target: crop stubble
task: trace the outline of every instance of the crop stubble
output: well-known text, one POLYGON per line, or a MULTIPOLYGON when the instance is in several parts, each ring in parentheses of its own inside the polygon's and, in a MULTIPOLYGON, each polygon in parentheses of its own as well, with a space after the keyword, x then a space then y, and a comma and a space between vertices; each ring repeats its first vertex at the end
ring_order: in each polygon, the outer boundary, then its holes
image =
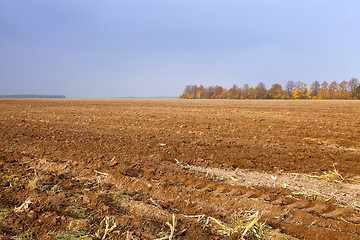
POLYGON ((328 239, 360 239, 359 199, 360 151, 360 101, 284 101, 132 100, 1 100, 0 105, 0 174, 0 222, 0 234, 3 238, 26 235, 35 239, 57 238, 77 234, 95 236, 96 232, 102 232, 100 222, 109 216, 117 225, 116 229, 107 235, 110 239, 120 236, 146 239, 159 238, 169 230, 165 223, 171 221, 173 213, 177 219, 175 235, 181 239, 215 239, 225 237, 215 235, 211 228, 203 226, 187 216, 204 215, 229 223, 232 215, 246 211, 258 211, 263 213, 260 220, 272 228, 273 238, 328 239), (334 171, 334 166, 345 180, 339 183, 326 179, 313 179, 305 176, 322 176, 325 172, 334 171), (30 199, 29 206, 21 212, 11 211, 30 199), (322 192, 315 186, 324 186, 322 192))

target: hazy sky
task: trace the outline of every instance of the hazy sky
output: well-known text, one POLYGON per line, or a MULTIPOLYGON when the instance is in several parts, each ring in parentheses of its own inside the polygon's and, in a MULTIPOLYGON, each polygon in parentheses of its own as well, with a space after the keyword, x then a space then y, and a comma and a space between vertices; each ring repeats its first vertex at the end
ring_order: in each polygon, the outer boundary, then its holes
POLYGON ((0 0, 0 94, 63 94, 69 97, 139 97, 178 96, 187 84, 219 85, 230 88, 234 83, 241 87, 246 83, 255 86, 262 80, 269 89, 273 83, 280 83, 284 86, 288 80, 310 83, 314 81, 341 81, 360 76, 360 1, 356 0, 96 0, 0 0))

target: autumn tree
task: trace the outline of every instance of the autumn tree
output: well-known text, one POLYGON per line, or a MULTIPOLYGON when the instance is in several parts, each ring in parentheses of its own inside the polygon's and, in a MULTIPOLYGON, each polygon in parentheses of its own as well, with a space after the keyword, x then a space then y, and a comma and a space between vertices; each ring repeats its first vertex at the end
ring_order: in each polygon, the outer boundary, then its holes
POLYGON ((211 97, 209 90, 210 89, 206 87, 205 89, 205 86, 201 93, 201 98, 206 99, 210 99, 211 97))
POLYGON ((215 88, 212 86, 211 86, 207 88, 208 94, 208 99, 213 99, 214 91, 215 93, 215 88))
POLYGON ((304 92, 304 87, 306 87, 306 84, 300 81, 297 81, 295 84, 295 90, 298 89, 299 89, 304 92))
POLYGON ((311 88, 307 88, 307 84, 303 82, 299 81, 295 83, 292 81, 288 81, 284 91, 279 83, 274 83, 268 91, 265 86, 265 85, 262 81, 255 87, 249 87, 249 84, 244 84, 243 89, 234 84, 231 88, 227 89, 219 85, 207 87, 195 85, 186 85, 183 92, 178 98, 191 99, 267 99, 265 98, 276 99, 284 98, 305 99, 309 98, 318 99, 351 99, 360 98, 360 90, 359 81, 357 78, 353 78, 348 81, 342 81, 339 85, 335 80, 329 84, 325 81, 320 84, 318 81, 312 82, 311 88))
POLYGON ((351 97, 355 97, 356 93, 356 89, 359 85, 359 80, 356 78, 351 78, 348 83, 348 85, 351 97))
POLYGON ((329 97, 329 93, 328 88, 329 90, 329 85, 325 80, 322 84, 321 82, 320 89, 319 99, 328 99, 329 97))
POLYGON ((273 84, 269 91, 269 94, 270 98, 275 99, 279 99, 284 97, 285 93, 280 84, 276 83, 277 84, 273 84))
POLYGON ((187 85, 184 90, 182 95, 180 96, 181 98, 190 99, 194 99, 196 94, 197 86, 198 85, 187 85))
POLYGON ((334 82, 330 83, 328 90, 329 92, 329 98, 331 99, 335 99, 337 94, 336 94, 338 90, 338 83, 336 81, 332 81, 334 82))
POLYGON ((356 88, 355 92, 356 90, 356 99, 360 99, 360 85, 356 88))
POLYGON ((307 88, 307 84, 299 81, 296 84, 296 89, 293 95, 293 98, 296 99, 304 99, 311 98, 310 93, 311 95, 311 89, 309 89, 307 88))
POLYGON ((184 88, 183 93, 181 96, 183 98, 187 98, 187 97, 190 93, 191 89, 191 85, 188 85, 184 88))
POLYGON ((311 96, 316 97, 319 95, 320 89, 320 83, 317 81, 316 81, 312 83, 311 86, 312 91, 311 96))
POLYGON ((252 87, 250 87, 249 90, 248 98, 251 99, 256 99, 256 92, 254 88, 252 87))
POLYGON ((220 99, 221 95, 223 91, 223 88, 220 86, 216 85, 214 88, 214 92, 211 98, 214 99, 220 99))
POLYGON ((302 99, 304 94, 303 91, 301 91, 298 87, 293 94, 293 98, 296 99, 302 99))
POLYGON ((250 98, 249 97, 249 84, 244 84, 242 91, 241 98, 242 99, 250 98))
POLYGON ((202 88, 200 87, 204 88, 201 90, 201 95, 199 96, 203 99, 210 99, 211 97, 209 92, 209 88, 205 87, 203 87, 202 85, 198 88, 202 88))
POLYGON ((295 90, 295 83, 292 81, 288 81, 285 86, 285 90, 290 98, 291 97, 292 97, 295 90))
POLYGON ((347 99, 348 97, 348 82, 344 80, 344 81, 341 82, 338 86, 338 90, 340 97, 338 98, 343 99, 347 99))
POLYGON ((267 90, 264 83, 262 82, 261 82, 256 86, 255 91, 255 98, 258 99, 263 99, 265 98, 267 94, 267 90))
POLYGON ((221 93, 219 98, 222 99, 231 99, 232 98, 231 95, 230 91, 229 91, 225 88, 223 88, 223 89, 222 93, 221 93))
POLYGON ((234 99, 239 99, 241 94, 241 90, 238 86, 234 84, 228 91, 229 93, 229 98, 234 99))

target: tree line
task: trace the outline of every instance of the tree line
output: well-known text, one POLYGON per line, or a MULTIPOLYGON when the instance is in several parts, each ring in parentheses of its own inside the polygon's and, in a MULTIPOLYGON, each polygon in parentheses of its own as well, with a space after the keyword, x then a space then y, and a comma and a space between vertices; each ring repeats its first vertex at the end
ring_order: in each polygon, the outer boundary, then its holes
POLYGON ((222 87, 217 85, 217 86, 204 87, 203 85, 187 85, 179 97, 183 99, 360 99, 360 89, 359 80, 356 78, 352 78, 348 81, 342 81, 340 84, 335 81, 329 83, 325 81, 321 83, 319 81, 315 81, 308 87, 306 83, 300 82, 288 81, 284 88, 278 83, 273 84, 270 89, 267 89, 264 83, 260 82, 256 87, 252 87, 245 83, 242 88, 235 85, 228 89, 222 87))

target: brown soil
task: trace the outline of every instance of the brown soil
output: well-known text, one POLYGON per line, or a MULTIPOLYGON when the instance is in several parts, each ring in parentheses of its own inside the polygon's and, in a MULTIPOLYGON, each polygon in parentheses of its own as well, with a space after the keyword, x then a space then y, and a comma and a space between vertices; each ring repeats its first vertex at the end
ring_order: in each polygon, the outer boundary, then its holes
POLYGON ((133 100, 0 100, 0 239, 95 239, 104 236, 106 227, 103 220, 108 218, 109 228, 116 222, 116 226, 105 239, 155 239, 170 235, 168 223, 172 224, 172 214, 177 220, 174 239, 237 239, 239 235, 228 236, 215 230, 216 224, 208 224, 193 215, 203 215, 217 219, 230 226, 232 216, 249 211, 259 211, 261 215, 260 222, 270 226, 271 239, 360 239, 359 189, 360 161, 360 101, 281 101, 133 100), (335 169, 341 176, 338 182, 321 177, 335 169))

